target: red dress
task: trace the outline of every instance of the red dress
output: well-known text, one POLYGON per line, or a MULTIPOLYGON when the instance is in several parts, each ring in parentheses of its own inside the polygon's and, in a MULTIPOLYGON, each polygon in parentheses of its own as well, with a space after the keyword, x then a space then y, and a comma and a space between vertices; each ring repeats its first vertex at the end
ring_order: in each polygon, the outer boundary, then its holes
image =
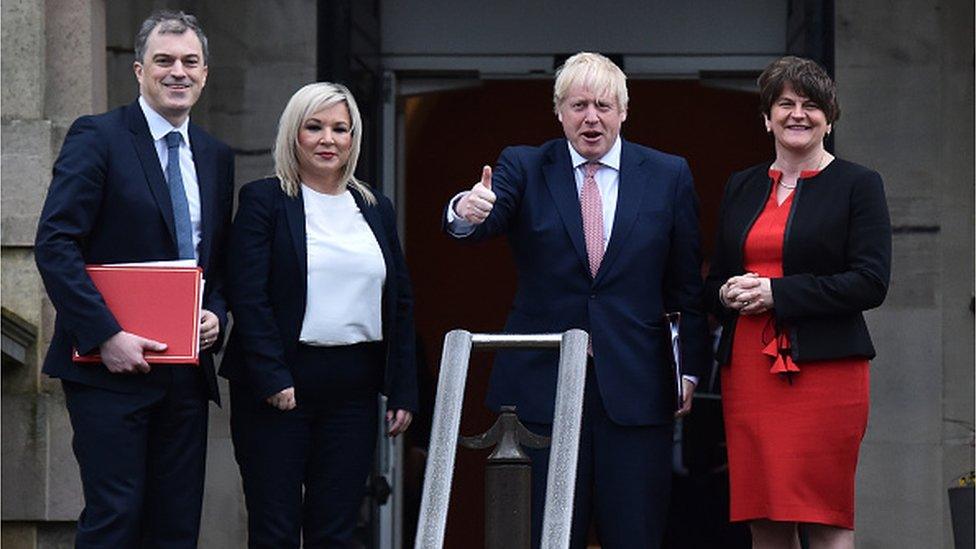
MULTIPOLYGON (((735 521, 758 519, 818 523, 853 529, 855 473, 859 447, 865 431, 868 416, 869 382, 868 360, 853 358, 793 364, 791 360, 775 359, 777 343, 781 349, 789 346, 787 336, 775 334, 773 312, 737 318, 730 363, 722 370, 723 408, 727 439, 731 497, 730 520, 735 521)), ((770 169, 773 188, 766 206, 749 232, 744 247, 744 269, 773 279, 783 276, 782 257, 785 226, 793 200, 792 192, 781 205, 777 205, 775 188, 781 174, 770 169)), ((804 179, 814 172, 800 174, 804 179)))

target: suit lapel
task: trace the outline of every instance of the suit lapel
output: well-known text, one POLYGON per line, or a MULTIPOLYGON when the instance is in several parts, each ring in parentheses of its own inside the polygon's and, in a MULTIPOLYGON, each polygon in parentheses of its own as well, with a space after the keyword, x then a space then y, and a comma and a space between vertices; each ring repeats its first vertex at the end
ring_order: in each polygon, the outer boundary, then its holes
POLYGON ((217 164, 213 156, 214 152, 207 138, 197 126, 191 124, 189 128, 190 144, 196 172, 200 199, 201 221, 201 241, 198 253, 200 266, 207 266, 211 247, 214 227, 216 200, 216 168, 217 164))
POLYGON ((127 107, 126 113, 129 129, 132 135, 133 144, 140 162, 151 192, 162 215, 175 249, 176 245, 176 238, 171 200, 168 188, 152 138, 146 120, 137 101, 127 107))
POLYGON ((606 251, 594 282, 598 283, 605 276, 627 241, 627 237, 632 229, 647 187, 651 179, 648 168, 644 164, 644 159, 638 158, 632 146, 627 141, 622 141, 618 193, 614 221, 606 251))
POLYGON ((300 275, 298 281, 302 288, 300 295, 305 296, 307 276, 307 257, 304 204, 301 188, 299 189, 298 196, 292 197, 282 194, 287 222, 291 234, 292 241, 296 254, 300 271, 300 275))
POLYGON ((772 163, 768 163, 760 177, 751 177, 747 182, 745 187, 736 201, 737 211, 741 213, 738 221, 741 225, 738 249, 741 255, 748 233, 762 212, 773 190, 772 182, 767 174, 772 163))
POLYGON ((564 140, 560 140, 550 153, 548 161, 543 167, 544 178, 557 210, 566 228, 567 233, 586 273, 589 274, 588 260, 585 244, 580 205, 576 187, 572 164, 567 145, 564 140))

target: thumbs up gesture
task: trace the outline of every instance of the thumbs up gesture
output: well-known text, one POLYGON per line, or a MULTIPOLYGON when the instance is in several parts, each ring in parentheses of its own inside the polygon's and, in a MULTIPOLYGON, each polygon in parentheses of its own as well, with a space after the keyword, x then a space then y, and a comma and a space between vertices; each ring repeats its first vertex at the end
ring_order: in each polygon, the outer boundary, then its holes
POLYGON ((492 190, 492 172, 491 167, 486 165, 483 169, 480 181, 475 184, 455 205, 455 214, 471 223, 476 225, 481 223, 489 216, 497 196, 492 190))

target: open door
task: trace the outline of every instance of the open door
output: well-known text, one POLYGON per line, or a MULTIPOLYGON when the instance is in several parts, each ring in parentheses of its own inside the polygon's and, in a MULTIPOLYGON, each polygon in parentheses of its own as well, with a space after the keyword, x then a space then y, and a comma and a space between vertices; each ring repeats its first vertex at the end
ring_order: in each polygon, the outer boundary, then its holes
MULTIPOLYGON (((439 356, 444 334, 455 327, 478 332, 500 332, 515 293, 516 274, 506 240, 501 238, 473 246, 463 245, 441 233, 440 217, 449 198, 474 184, 484 164, 493 164, 504 146, 520 144, 538 145, 563 133, 552 111, 552 79, 509 79, 485 80, 472 85, 460 74, 456 85, 422 88, 401 80, 402 122, 403 187, 397 204, 405 218, 403 236, 414 285, 417 331, 431 358, 439 356)), ((630 79, 630 110, 621 132, 623 138, 688 158, 699 198, 704 257, 710 254, 722 191, 729 174, 769 158, 772 150, 759 115, 757 94, 701 79, 630 79)), ((727 508, 718 503, 708 509, 709 515, 683 520, 694 511, 692 502, 715 500, 715 495, 702 496, 702 488, 722 490, 724 472, 710 458, 724 459, 724 449, 713 426, 722 424, 715 398, 695 402, 703 413, 685 423, 685 459, 675 475, 701 475, 683 482, 676 477, 673 502, 674 524, 700 524, 698 531, 673 531, 673 547, 696 546, 681 543, 691 535, 710 546, 736 547, 737 532, 727 530, 727 508), (707 445, 707 449, 689 448, 688 444, 707 445), (708 410, 710 426, 701 423, 708 410)), ((484 453, 459 449, 444 547, 476 547, 483 544, 484 453)), ((472 354, 460 434, 470 434, 485 431, 495 418, 483 405, 492 358, 489 354, 472 354)), ((430 374, 436 376, 436 364, 432 364, 430 374)))

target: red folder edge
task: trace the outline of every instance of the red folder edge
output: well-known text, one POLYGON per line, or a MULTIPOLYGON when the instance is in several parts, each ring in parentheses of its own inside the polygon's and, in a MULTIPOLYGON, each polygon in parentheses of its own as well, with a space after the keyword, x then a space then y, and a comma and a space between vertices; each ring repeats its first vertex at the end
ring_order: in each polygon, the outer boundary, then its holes
MULTIPOLYGON (((161 353, 149 352, 145 354, 146 361, 151 364, 166 364, 199 365, 199 318, 201 301, 202 271, 201 267, 127 266, 97 265, 88 265, 85 269, 124 331, 167 343, 167 350, 161 353), (127 292, 127 288, 117 288, 109 286, 112 273, 124 273, 152 276, 166 275, 187 276, 193 272, 193 301, 192 314, 188 303, 180 303, 184 310, 178 313, 188 315, 187 321, 192 327, 192 333, 185 333, 175 339, 168 334, 153 333, 153 329, 137 330, 130 329, 134 315, 145 314, 139 303, 128 304, 122 301, 144 296, 127 292)), ((82 356, 74 348, 72 360, 78 363, 100 363, 101 359, 98 352, 82 356)), ((162 311, 149 310, 149 314, 155 314, 162 311)))

